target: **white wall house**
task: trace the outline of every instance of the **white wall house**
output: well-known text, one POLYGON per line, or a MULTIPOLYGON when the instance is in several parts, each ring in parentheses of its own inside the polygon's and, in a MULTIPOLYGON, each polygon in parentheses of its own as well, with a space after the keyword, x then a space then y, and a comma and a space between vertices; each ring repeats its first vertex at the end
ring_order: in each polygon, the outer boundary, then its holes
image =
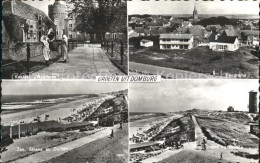
POLYGON ((179 49, 189 49, 193 48, 193 35, 191 34, 160 34, 160 40, 159 45, 160 43, 160 49, 164 50, 179 49))
POLYGON ((153 41, 144 39, 143 38, 140 42, 140 46, 145 47, 149 47, 153 46, 153 41))
POLYGON ((237 38, 237 37, 221 36, 216 37, 218 36, 216 36, 215 40, 211 41, 209 44, 209 48, 213 50, 214 51, 235 51, 239 49, 239 44, 240 44, 237 38))

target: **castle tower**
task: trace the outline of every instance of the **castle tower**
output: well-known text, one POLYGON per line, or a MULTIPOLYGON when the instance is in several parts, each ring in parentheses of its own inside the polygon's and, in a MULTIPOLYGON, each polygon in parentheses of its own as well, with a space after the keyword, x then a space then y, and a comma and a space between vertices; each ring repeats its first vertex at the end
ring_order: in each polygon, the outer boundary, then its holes
POLYGON ((198 18, 198 12, 196 7, 196 3, 194 6, 193 17, 193 19, 197 20, 198 18))
POLYGON ((68 6, 65 1, 59 0, 55 0, 54 4, 48 6, 48 14, 49 16, 56 26, 56 38, 57 40, 61 40, 62 39, 62 35, 65 29, 66 24, 65 19, 68 18, 68 6))

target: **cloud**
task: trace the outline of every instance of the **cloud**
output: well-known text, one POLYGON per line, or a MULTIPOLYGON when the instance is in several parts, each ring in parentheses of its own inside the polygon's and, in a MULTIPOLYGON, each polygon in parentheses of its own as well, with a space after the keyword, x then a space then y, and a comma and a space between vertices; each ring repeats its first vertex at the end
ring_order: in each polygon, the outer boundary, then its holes
POLYGON ((130 93, 129 97, 130 101, 130 111, 164 112, 175 111, 187 110, 195 108, 216 110, 226 110, 227 107, 231 105, 238 110, 246 111, 248 103, 248 92, 253 89, 257 91, 258 85, 258 80, 210 80, 169 80, 158 83, 141 84, 133 83, 130 84, 130 93))

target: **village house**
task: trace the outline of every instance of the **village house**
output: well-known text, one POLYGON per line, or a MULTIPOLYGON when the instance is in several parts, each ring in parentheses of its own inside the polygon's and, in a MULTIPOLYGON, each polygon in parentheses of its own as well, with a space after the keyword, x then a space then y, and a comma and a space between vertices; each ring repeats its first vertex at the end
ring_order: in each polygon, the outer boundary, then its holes
POLYGON ((246 45, 250 45, 259 46, 259 31, 245 30, 241 30, 240 33, 241 31, 241 36, 246 45))
POLYGON ((193 35, 191 34, 160 34, 160 40, 159 45, 160 43, 160 49, 164 50, 179 49, 189 49, 193 48, 193 35))
POLYGON ((197 25, 195 26, 193 26, 188 28, 188 32, 186 33, 192 34, 194 38, 194 45, 196 45, 203 42, 204 40, 204 34, 205 28, 203 26, 197 25))
POLYGON ((140 42, 140 46, 145 47, 152 47, 153 45, 153 41, 144 39, 143 38, 140 42))
POLYGON ((5 1, 1 4, 3 5, 2 12, 3 17, 2 22, 5 30, 3 36, 7 36, 8 34, 8 39, 4 38, 2 39, 5 41, 11 41, 16 43, 19 42, 40 42, 40 39, 43 34, 47 34, 48 30, 51 28, 55 28, 53 21, 42 11, 27 4, 17 0, 13 0, 11 1, 5 1))
POLYGON ((214 40, 211 40, 209 44, 209 48, 213 50, 214 51, 235 51, 239 49, 239 44, 240 44, 237 38, 238 37, 232 36, 234 37, 230 36, 224 36, 226 35, 220 36, 216 35, 214 40))

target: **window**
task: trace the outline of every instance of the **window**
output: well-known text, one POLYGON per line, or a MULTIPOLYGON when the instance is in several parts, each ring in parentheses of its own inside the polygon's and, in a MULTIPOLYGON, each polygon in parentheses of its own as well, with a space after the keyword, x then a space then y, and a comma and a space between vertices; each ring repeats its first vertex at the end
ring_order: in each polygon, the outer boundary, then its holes
POLYGON ((217 45, 216 47, 218 48, 216 49, 225 50, 227 49, 227 45, 217 45))
POLYGON ((59 24, 59 19, 57 18, 54 19, 54 24, 57 25, 59 24))
POLYGON ((69 27, 72 28, 72 24, 69 24, 69 27))
POLYGON ((72 39, 72 34, 69 34, 69 38, 72 39))
POLYGON ((56 31, 56 35, 59 35, 59 31, 57 29, 56 31))

